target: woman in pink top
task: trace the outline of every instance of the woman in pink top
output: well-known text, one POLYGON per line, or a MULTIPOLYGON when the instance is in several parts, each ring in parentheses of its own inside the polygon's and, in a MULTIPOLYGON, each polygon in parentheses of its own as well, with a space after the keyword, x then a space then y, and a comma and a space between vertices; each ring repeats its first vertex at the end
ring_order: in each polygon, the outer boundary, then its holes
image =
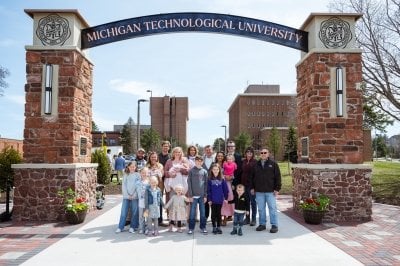
MULTIPOLYGON (((234 176, 234 172, 237 168, 237 165, 234 160, 234 156, 232 155, 227 155, 226 160, 223 164, 223 172, 225 180, 228 186, 228 201, 232 201, 233 199, 232 182, 234 176)), ((226 202, 224 202, 221 210, 222 220, 222 225, 225 226, 228 219, 232 217, 234 213, 234 204, 230 204, 226 202)))

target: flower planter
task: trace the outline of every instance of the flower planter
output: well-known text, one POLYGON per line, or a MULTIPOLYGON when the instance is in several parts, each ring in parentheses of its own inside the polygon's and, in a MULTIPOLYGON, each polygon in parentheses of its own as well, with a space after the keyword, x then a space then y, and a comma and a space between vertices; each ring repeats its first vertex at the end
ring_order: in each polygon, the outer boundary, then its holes
POLYGON ((304 209, 303 212, 304 221, 309 224, 319 224, 321 223, 323 218, 325 214, 325 211, 321 211, 311 210, 304 209))
POLYGON ((68 211, 66 213, 66 219, 68 223, 73 224, 79 224, 83 222, 84 222, 87 212, 87 210, 83 210, 85 211, 81 211, 74 213, 76 212, 68 211))

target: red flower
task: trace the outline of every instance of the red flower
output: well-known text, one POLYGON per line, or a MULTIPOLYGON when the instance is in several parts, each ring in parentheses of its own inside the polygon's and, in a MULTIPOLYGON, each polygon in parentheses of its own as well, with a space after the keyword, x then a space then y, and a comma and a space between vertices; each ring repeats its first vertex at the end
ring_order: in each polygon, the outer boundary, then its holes
POLYGON ((306 203, 311 204, 315 203, 313 202, 315 201, 311 198, 307 198, 306 201, 306 203))
POLYGON ((81 197, 79 198, 77 198, 76 201, 78 203, 82 203, 86 201, 85 198, 81 197))

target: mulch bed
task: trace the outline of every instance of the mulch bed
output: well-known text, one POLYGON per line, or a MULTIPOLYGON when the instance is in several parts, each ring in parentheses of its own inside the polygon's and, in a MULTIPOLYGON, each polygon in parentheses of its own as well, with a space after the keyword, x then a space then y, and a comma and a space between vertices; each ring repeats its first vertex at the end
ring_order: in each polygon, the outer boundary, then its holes
POLYGON ((122 194, 122 192, 121 185, 116 184, 112 183, 110 183, 104 186, 106 187, 104 189, 105 195, 111 195, 122 194))

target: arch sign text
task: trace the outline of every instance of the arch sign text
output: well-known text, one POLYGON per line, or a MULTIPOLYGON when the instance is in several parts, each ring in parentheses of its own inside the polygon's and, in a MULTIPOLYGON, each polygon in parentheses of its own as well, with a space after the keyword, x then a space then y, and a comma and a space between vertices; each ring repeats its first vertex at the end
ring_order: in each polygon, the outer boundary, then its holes
POLYGON ((167 14, 162 14, 146 16, 122 20, 101 25, 88 28, 82 30, 81 39, 82 40, 81 47, 85 49, 109 43, 133 38, 162 33, 183 32, 203 32, 228 34, 257 39, 282 45, 307 52, 308 50, 308 33, 301 30, 261 20, 243 17, 224 14, 208 13, 169 13, 167 14))

